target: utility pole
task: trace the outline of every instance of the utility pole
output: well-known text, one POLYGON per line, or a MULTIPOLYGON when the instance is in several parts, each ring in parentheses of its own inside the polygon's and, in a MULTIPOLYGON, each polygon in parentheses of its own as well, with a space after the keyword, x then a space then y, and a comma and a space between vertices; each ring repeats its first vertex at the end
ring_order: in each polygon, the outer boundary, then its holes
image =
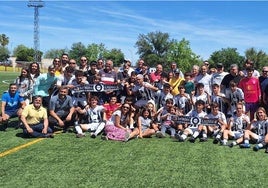
POLYGON ((28 5, 29 8, 33 7, 34 9, 34 60, 35 62, 39 62, 41 59, 39 52, 40 47, 39 34, 39 8, 42 8, 44 6, 44 2, 41 0, 29 0, 28 5))

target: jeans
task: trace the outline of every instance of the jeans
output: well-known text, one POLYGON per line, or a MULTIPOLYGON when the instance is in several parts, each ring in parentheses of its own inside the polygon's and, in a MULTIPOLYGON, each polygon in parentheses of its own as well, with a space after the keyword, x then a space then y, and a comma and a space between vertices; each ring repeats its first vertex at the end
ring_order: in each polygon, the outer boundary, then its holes
POLYGON ((174 136, 176 132, 175 128, 172 127, 168 125, 162 124, 161 127, 161 131, 164 135, 168 129, 169 130, 171 134, 171 136, 174 136))
MULTIPOLYGON (((46 136, 44 135, 46 134, 42 133, 44 126, 44 124, 42 123, 38 123, 40 124, 36 124, 29 127, 32 128, 33 132, 34 133, 29 133, 25 127, 23 127, 23 133, 26 135, 33 136, 31 137, 41 138, 46 136)), ((47 133, 53 133, 52 129, 48 127, 47 133)))

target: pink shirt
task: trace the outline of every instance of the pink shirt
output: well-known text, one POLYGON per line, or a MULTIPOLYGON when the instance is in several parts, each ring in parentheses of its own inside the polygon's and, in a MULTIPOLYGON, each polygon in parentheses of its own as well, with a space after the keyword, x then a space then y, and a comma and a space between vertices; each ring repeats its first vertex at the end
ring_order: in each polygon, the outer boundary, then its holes
POLYGON ((241 88, 244 93, 244 96, 245 102, 251 103, 258 102, 260 98, 261 95, 259 81, 257 78, 253 77, 247 78, 249 77, 244 77, 239 83, 238 87, 241 88))

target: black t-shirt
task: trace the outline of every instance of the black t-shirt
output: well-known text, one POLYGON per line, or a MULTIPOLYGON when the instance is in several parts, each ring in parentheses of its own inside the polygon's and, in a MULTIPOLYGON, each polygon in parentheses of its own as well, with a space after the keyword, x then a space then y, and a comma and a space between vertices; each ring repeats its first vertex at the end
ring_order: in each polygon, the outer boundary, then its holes
POLYGON ((221 83, 221 85, 223 85, 226 87, 224 88, 229 88, 229 84, 231 80, 232 81, 233 80, 236 84, 237 82, 237 86, 238 84, 242 78, 240 75, 233 76, 233 75, 229 73, 228 75, 227 73, 226 77, 225 75, 221 83))

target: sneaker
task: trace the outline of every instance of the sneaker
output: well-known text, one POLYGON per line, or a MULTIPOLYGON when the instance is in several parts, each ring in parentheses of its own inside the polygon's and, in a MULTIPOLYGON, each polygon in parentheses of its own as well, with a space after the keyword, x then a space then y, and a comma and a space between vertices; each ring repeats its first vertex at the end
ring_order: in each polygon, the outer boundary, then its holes
POLYGON ((160 131, 156 133, 156 137, 161 138, 165 138, 165 135, 160 131))
POLYGON ((85 137, 85 135, 86 134, 82 133, 83 134, 79 133, 75 135, 77 136, 75 137, 80 138, 85 137))
POLYGON ((94 139, 96 138, 96 135, 94 134, 93 133, 90 137, 94 139))
POLYGON ((268 153, 268 147, 266 147, 265 152, 266 153, 268 153))
POLYGON ((256 145, 253 147, 253 151, 257 151, 256 152, 260 149, 258 145, 256 145))
POLYGON ((229 147, 231 148, 235 145, 232 143, 228 144, 229 147))
POLYGON ((223 146, 227 146, 227 143, 222 141, 220 141, 220 145, 223 146))
POLYGON ((130 133, 128 132, 126 132, 124 141, 127 142, 130 138, 130 133))
POLYGON ((220 140, 219 138, 215 138, 213 141, 213 144, 217 144, 221 141, 220 140))
POLYGON ((179 134, 175 134, 175 138, 180 142, 184 142, 185 141, 179 134))
POLYGON ((208 138, 207 137, 203 137, 199 139, 200 142, 204 142, 208 141, 208 138))
POLYGON ((109 140, 107 136, 104 135, 100 137, 102 138, 100 139, 108 141, 109 140))
POLYGON ((250 148, 250 144, 240 144, 240 146, 239 144, 240 148, 250 148))
POLYGON ((196 142, 195 141, 195 139, 196 138, 193 137, 189 138, 189 141, 192 143, 196 142))

